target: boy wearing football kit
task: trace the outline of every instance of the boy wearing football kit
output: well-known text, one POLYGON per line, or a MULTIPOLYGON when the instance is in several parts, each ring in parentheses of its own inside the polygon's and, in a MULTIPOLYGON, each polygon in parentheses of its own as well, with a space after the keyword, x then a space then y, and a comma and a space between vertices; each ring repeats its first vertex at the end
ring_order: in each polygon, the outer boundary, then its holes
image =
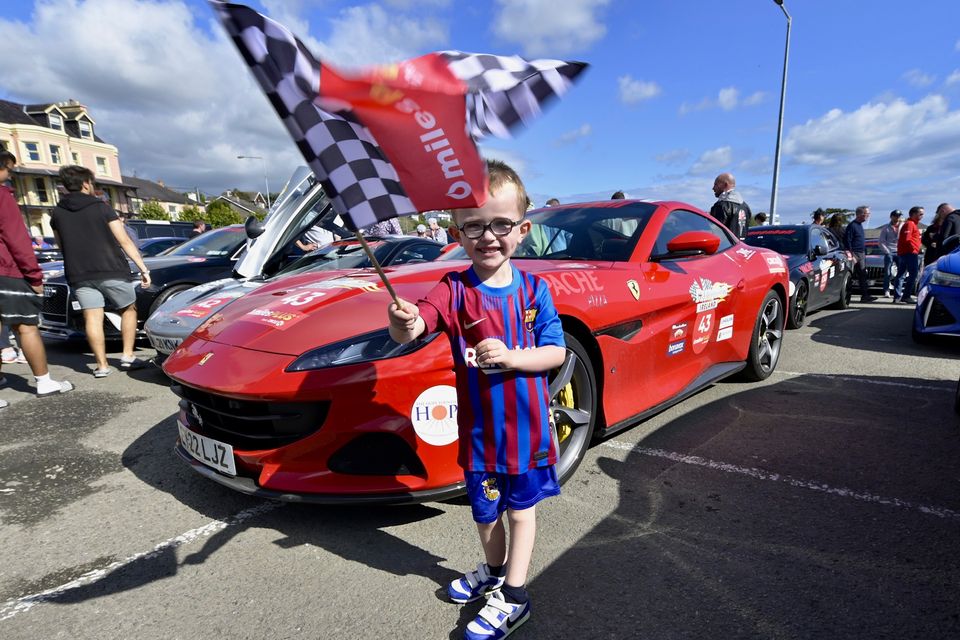
POLYGON ((464 271, 448 273, 416 306, 403 300, 388 307, 391 337, 399 343, 409 342, 426 333, 441 331, 448 335, 454 355, 458 401, 459 463, 464 470, 467 491, 485 557, 477 569, 450 583, 447 590, 452 602, 465 603, 487 596, 487 603, 467 628, 465 636, 468 640, 504 638, 529 617, 531 603, 524 587, 535 540, 535 504, 560 492, 555 469, 557 446, 549 415, 548 371, 560 366, 566 358, 562 326, 545 280, 514 268, 510 259, 532 226, 524 217, 528 198, 521 179, 510 167, 500 161, 488 161, 488 200, 481 208, 454 210, 454 222, 472 266, 464 271), (503 515, 505 511, 510 530, 510 544, 507 548, 503 515))

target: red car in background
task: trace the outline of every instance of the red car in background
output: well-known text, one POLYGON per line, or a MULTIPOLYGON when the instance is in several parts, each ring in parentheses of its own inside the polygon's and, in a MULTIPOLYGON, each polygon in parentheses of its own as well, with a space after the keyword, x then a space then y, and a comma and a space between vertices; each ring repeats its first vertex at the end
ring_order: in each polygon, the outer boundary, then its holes
MULTIPOLYGON (((457 405, 450 343, 435 333, 403 347, 390 340, 386 327, 389 296, 373 270, 348 273, 304 273, 274 281, 230 303, 200 326, 163 364, 180 399, 178 454, 200 474, 239 491, 272 499, 324 502, 411 502, 444 499, 462 492, 462 473, 457 464, 457 405)), ((751 380, 763 380, 775 370, 781 349, 789 284, 786 265, 779 253, 743 244, 711 217, 684 203, 619 200, 548 208, 528 213, 534 227, 514 257, 518 268, 538 274, 548 282, 564 326, 568 355, 565 365, 551 374, 550 391, 560 453, 558 473, 563 481, 572 475, 593 440, 629 427, 736 372, 751 380)), ((449 270, 467 268, 461 248, 434 263, 386 268, 393 287, 406 300, 418 300, 449 270)))

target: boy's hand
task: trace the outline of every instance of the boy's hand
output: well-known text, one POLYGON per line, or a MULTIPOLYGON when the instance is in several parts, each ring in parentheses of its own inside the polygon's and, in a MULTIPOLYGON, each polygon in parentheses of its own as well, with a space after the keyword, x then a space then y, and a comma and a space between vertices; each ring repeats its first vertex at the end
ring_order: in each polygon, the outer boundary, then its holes
POLYGON ((388 315, 391 326, 403 331, 414 331, 416 327, 416 322, 419 317, 419 311, 416 306, 400 298, 400 306, 395 302, 391 302, 388 306, 388 315))
POLYGON ((478 343, 475 347, 477 358, 477 364, 482 367, 489 367, 495 365, 507 369, 513 368, 511 361, 511 357, 513 353, 501 340, 493 338, 487 338, 478 343))

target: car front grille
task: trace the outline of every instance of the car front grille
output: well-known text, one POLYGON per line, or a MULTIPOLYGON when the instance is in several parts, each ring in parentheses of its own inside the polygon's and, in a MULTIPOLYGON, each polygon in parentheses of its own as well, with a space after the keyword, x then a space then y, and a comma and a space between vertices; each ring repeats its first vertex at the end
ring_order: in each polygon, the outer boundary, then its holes
POLYGON ((883 267, 876 267, 868 266, 866 269, 867 278, 872 279, 882 279, 884 276, 884 271, 883 267))
POLYGON ((935 297, 931 303, 926 323, 927 328, 933 327, 951 325, 957 322, 952 313, 935 297))
POLYGON ((316 432, 322 426, 329 409, 329 402, 277 402, 253 400, 239 400, 203 391, 179 384, 173 384, 170 389, 182 399, 179 404, 186 414, 189 427, 199 433, 228 444, 238 449, 251 451, 278 448, 292 443, 316 432))
POLYGON ((69 311, 70 290, 68 285, 64 284, 55 284, 43 283, 44 295, 41 312, 41 318, 45 324, 62 325, 66 325, 69 311))

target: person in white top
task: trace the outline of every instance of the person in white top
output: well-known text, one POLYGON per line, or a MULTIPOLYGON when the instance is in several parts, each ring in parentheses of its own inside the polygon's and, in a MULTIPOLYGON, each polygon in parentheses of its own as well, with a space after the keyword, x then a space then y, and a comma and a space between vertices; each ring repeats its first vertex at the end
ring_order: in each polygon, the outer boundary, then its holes
POLYGON ((898 237, 903 214, 901 210, 895 210, 890 213, 890 222, 882 227, 879 238, 879 246, 884 258, 884 273, 882 297, 890 297, 890 287, 895 276, 892 272, 893 266, 896 262, 898 237))

